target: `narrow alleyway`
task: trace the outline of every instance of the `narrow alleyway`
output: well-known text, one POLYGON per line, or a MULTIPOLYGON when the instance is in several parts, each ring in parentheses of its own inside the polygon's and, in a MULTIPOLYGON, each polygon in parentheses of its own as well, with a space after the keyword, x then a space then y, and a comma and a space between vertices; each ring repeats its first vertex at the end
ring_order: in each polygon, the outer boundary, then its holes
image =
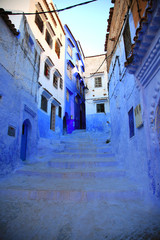
POLYGON ((147 240, 160 239, 160 210, 154 208, 154 206, 148 205, 143 190, 128 178, 126 170, 115 161, 112 150, 111 143, 106 144, 106 139, 104 135, 96 134, 90 134, 84 131, 76 131, 70 135, 63 136, 55 141, 41 139, 39 146, 39 156, 31 161, 26 161, 23 166, 15 171, 15 173, 4 178, 0 182, 0 239, 3 240, 100 240, 141 240, 139 239, 147 240))

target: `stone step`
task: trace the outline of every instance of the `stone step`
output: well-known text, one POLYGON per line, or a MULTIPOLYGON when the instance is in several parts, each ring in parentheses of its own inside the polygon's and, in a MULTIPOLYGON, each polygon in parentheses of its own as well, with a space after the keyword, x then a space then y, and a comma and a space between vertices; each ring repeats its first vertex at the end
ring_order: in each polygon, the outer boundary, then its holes
POLYGON ((55 178, 55 179, 59 178, 63 179, 65 178, 69 178, 76 179, 74 178, 83 179, 88 179, 93 178, 97 179, 106 178, 116 178, 123 177, 126 175, 126 171, 122 170, 111 169, 106 171, 101 171, 94 168, 93 170, 89 169, 85 169, 85 171, 80 169, 79 169, 76 171, 74 171, 70 169, 62 169, 52 168, 52 171, 32 170, 18 170, 17 169, 16 174, 20 175, 33 176, 39 176, 49 178, 55 178))
POLYGON ((79 153, 77 152, 86 153, 112 153, 111 148, 107 147, 103 147, 97 148, 99 147, 95 147, 83 146, 85 147, 77 146, 73 146, 69 147, 65 146, 64 152, 66 150, 68 152, 79 153))
POLYGON ((127 200, 134 199, 138 198, 141 194, 136 185, 133 185, 126 177, 114 179, 116 178, 103 179, 85 178, 72 179, 68 178, 63 179, 52 177, 46 177, 46 175, 27 175, 15 173, 11 176, 5 179, 0 182, 0 197, 15 198, 16 200, 20 198, 32 199, 32 198, 37 200, 44 199, 56 201, 88 201, 92 200, 96 201, 98 200, 107 201, 112 199, 119 200, 127 200))
POLYGON ((55 158, 61 159, 61 158, 65 159, 68 158, 66 159, 70 158, 75 159, 79 158, 81 161, 81 159, 96 158, 102 158, 104 159, 110 157, 114 157, 114 154, 109 152, 110 153, 97 153, 99 152, 94 153, 84 152, 85 153, 79 152, 70 152, 64 151, 66 152, 58 152, 60 153, 54 152, 52 153, 52 157, 55 158))
POLYGON ((84 169, 89 168, 101 168, 105 169, 109 167, 117 166, 117 162, 115 161, 48 161, 48 166, 54 168, 71 169, 73 169, 82 168, 84 172, 84 169))
POLYGON ((107 202, 112 201, 112 205, 114 202, 125 201, 133 201, 142 200, 143 198, 143 194, 136 190, 132 191, 131 190, 117 191, 102 191, 90 190, 92 191, 78 190, 46 190, 28 189, 22 188, 24 189, 16 188, 9 188, 5 189, 0 189, 0 198, 1 200, 5 199, 5 201, 14 200, 16 199, 16 201, 21 200, 25 201, 30 200, 37 200, 35 201, 45 200, 59 203, 66 202, 70 202, 74 203, 79 202, 90 202, 95 201, 104 202, 109 203, 107 202))

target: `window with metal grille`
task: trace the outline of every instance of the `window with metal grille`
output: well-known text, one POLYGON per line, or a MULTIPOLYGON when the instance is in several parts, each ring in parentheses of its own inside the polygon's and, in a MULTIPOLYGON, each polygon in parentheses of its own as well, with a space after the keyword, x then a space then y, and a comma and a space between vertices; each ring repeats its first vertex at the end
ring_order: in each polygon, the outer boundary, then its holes
POLYGON ((102 113, 103 112, 104 114, 105 111, 104 104, 97 104, 97 113, 102 113))
POLYGON ((60 89, 63 89, 63 80, 64 79, 60 78, 60 89))
POLYGON ((95 88, 102 87, 102 81, 101 77, 96 77, 95 80, 95 88))
POLYGON ((60 45, 58 41, 56 39, 55 46, 55 51, 58 57, 59 59, 60 57, 60 45))
POLYGON ((50 34, 46 28, 46 34, 45 39, 49 46, 52 48, 52 39, 50 34))
POLYGON ((49 80, 50 76, 50 68, 46 62, 45 63, 44 70, 44 74, 49 80))
POLYGON ((61 119, 62 114, 62 110, 61 106, 59 106, 58 111, 58 115, 61 119))
POLYGON ((46 113, 47 111, 47 107, 48 103, 47 98, 45 98, 42 94, 41 96, 41 109, 45 111, 46 113))
POLYGON ((125 48, 125 52, 126 58, 130 55, 131 49, 131 37, 129 24, 129 20, 127 19, 123 34, 124 44, 125 48))
MULTIPOLYGON (((39 15, 40 14, 35 14, 35 22, 41 32, 43 33, 44 24, 43 21, 39 15)), ((38 13, 38 11, 35 12, 38 13)))
POLYGON ((129 134, 130 138, 134 136, 134 121, 133 110, 133 106, 128 113, 129 121, 129 134))
POLYGON ((58 75, 57 77, 56 72, 53 76, 53 85, 57 90, 58 86, 58 75))

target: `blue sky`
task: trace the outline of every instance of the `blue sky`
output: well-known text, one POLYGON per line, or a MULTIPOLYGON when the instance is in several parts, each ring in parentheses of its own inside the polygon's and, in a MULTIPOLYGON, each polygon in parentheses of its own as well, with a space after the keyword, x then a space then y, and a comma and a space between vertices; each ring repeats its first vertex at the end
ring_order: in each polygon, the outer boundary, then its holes
MULTIPOLYGON (((100 54, 104 53, 104 48, 105 40, 107 25, 107 21, 109 14, 109 10, 113 5, 112 3, 111 5, 111 0, 97 0, 97 1, 89 4, 70 9, 71 10, 64 11, 59 13, 59 16, 63 24, 67 24, 75 38, 75 39, 80 41, 82 48, 84 52, 85 56, 91 56, 100 54)), ((59 9, 63 8, 83 2, 87 1, 89 0, 53 0, 53 3, 56 4, 57 8, 59 9)))

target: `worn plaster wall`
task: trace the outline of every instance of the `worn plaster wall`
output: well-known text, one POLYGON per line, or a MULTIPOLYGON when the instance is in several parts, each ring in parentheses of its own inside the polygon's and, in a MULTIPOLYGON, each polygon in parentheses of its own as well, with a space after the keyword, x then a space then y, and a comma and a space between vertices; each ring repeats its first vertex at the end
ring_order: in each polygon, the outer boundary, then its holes
POLYGON ((96 131, 105 132, 110 138, 110 125, 111 127, 110 118, 110 113, 108 95, 108 80, 106 64, 105 55, 98 55, 100 56, 86 57, 85 60, 85 82, 87 87, 85 96, 86 98, 86 129, 89 131, 96 131), (102 86, 100 87, 95 87, 95 78, 99 76, 102 80, 102 86), (97 112, 97 104, 104 104, 104 112, 98 113, 97 112), (100 65, 102 65, 101 66, 97 73, 95 74, 100 65))
POLYGON ((114 148, 117 160, 119 161, 122 166, 126 166, 129 176, 136 182, 143 187, 145 197, 145 193, 149 196, 151 192, 159 198, 160 192, 159 188, 160 182, 159 176, 160 170, 160 166, 159 161, 160 151, 158 135, 156 125, 159 125, 158 115, 155 115, 159 105, 159 78, 160 74, 159 69, 159 35, 160 37, 158 18, 159 20, 159 4, 157 0, 157 5, 155 8, 156 2, 152 7, 152 15, 145 17, 145 24, 146 22, 148 27, 151 21, 151 27, 144 31, 143 26, 138 29, 143 31, 138 35, 135 28, 135 20, 132 9, 129 13, 130 32, 132 37, 132 42, 135 33, 137 38, 134 38, 137 43, 134 54, 137 54, 138 49, 140 49, 138 53, 138 62, 137 67, 135 62, 129 64, 130 68, 126 68, 124 64, 126 60, 124 48, 123 33, 123 28, 113 55, 110 61, 109 76, 109 94, 111 114, 112 132, 112 142, 114 142, 114 148), (142 123, 140 127, 136 127, 135 109, 140 104, 141 107, 142 123), (131 108, 133 108, 133 115, 134 133, 132 137, 130 135, 130 129, 129 116, 128 114, 131 108), (141 56, 140 53, 142 48, 145 50, 141 56), (145 44, 147 38, 147 48, 145 44), (134 70, 134 74, 129 69, 134 70))
MULTIPOLYGON (((1 175, 4 175, 12 171, 17 165, 21 164, 20 154, 21 150, 22 128, 23 123, 26 119, 30 122, 31 130, 27 140, 26 158, 29 159, 31 155, 36 153, 36 149, 38 137, 37 124, 37 90, 38 68, 38 59, 27 44, 28 39, 26 37, 26 33, 30 34, 34 40, 34 38, 28 26, 25 18, 22 18, 21 27, 21 35, 19 39, 16 38, 4 22, 0 17, 0 52, 1 50, 0 59, 0 109, 1 107, 0 116, 0 163, 1 175)), ((40 49, 35 45, 37 55, 40 54, 40 49)))
POLYGON ((85 122, 85 100, 84 96, 85 92, 84 85, 84 58, 80 47, 78 43, 74 37, 71 31, 67 25, 64 26, 64 27, 66 35, 65 54, 65 100, 64 98, 65 104, 65 113, 67 120, 67 132, 70 133, 76 129, 85 128, 86 123, 85 122), (72 79, 70 79, 67 72, 67 68, 68 64, 72 64, 72 79), (69 98, 67 101, 67 91, 69 94, 69 98), (70 54, 68 51, 69 46, 71 50, 70 54), (78 87, 77 84, 77 80, 78 82, 78 87), (81 114, 80 112, 82 112, 82 116, 81 114))

